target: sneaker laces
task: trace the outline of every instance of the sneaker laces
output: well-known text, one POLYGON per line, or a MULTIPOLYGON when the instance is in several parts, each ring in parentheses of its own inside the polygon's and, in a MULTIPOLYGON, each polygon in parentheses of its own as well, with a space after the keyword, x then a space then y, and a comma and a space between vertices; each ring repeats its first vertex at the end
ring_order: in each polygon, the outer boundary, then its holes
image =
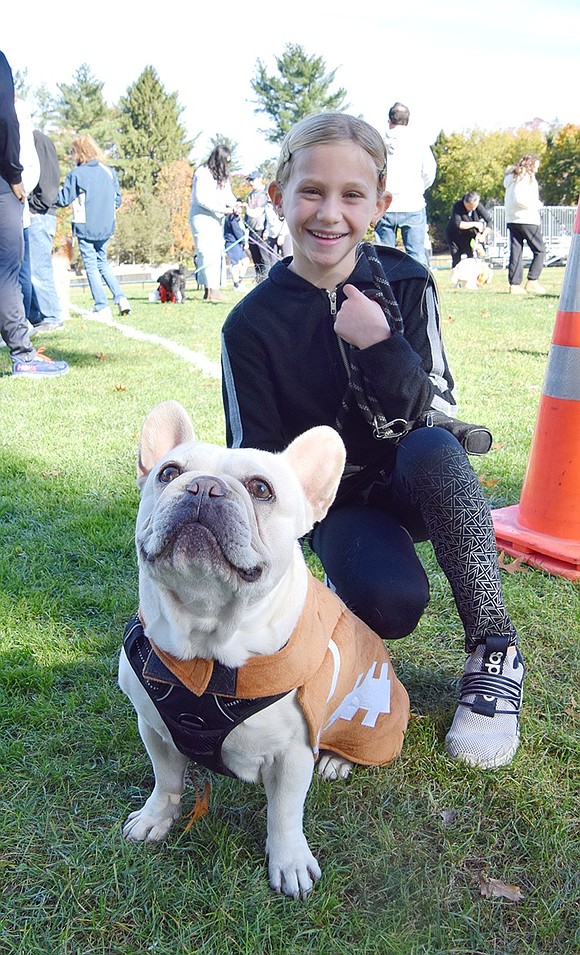
MULTIPOLYGON (((474 651, 466 667, 471 663, 490 668, 494 671, 478 669, 471 672, 465 672, 460 684, 460 696, 459 705, 469 707, 473 712, 492 717, 497 713, 520 713, 522 699, 522 682, 509 677, 503 672, 509 664, 508 651, 490 650, 490 641, 487 640, 482 654, 474 651), (505 700, 509 705, 509 709, 498 709, 498 700, 505 700), (473 701, 466 700, 467 696, 474 696, 473 701), (481 657, 481 662, 476 658, 481 657)), ((513 662, 522 661, 517 651, 513 662)))

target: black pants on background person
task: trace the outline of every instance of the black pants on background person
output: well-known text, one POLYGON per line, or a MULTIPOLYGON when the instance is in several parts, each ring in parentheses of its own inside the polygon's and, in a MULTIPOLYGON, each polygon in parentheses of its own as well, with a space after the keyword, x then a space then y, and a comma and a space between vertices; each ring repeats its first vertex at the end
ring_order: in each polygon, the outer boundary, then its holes
POLYGON ((521 285, 523 278, 523 247, 525 241, 534 255, 528 271, 528 281, 537 281, 543 269, 545 257, 545 245, 540 226, 515 223, 508 223, 507 228, 510 235, 510 256, 508 270, 508 280, 510 285, 521 285))

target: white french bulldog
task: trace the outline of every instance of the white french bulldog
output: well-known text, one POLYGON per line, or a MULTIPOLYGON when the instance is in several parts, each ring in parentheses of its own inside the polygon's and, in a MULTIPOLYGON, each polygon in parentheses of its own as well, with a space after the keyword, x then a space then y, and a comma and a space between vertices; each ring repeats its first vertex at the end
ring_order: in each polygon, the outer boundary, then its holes
POLYGON ((294 898, 305 898, 322 874, 303 834, 303 807, 317 758, 324 778, 347 778, 354 761, 367 765, 387 763, 399 753, 409 714, 408 695, 394 674, 383 642, 307 571, 298 540, 325 516, 335 496, 345 462, 344 444, 333 428, 318 426, 294 440, 282 454, 197 443, 188 413, 174 400, 156 405, 146 419, 140 436, 137 479, 142 492, 136 527, 140 605, 139 614, 128 624, 119 669, 119 684, 137 710, 139 730, 155 771, 155 788, 141 809, 130 814, 122 831, 129 840, 162 840, 180 814, 185 773, 190 758, 220 772, 265 785, 268 803, 266 848, 271 888, 294 898))

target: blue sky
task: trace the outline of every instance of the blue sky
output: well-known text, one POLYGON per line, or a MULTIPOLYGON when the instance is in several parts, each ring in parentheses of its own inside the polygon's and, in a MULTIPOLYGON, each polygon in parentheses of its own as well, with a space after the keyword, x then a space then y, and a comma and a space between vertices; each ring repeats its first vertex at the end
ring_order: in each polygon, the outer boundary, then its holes
POLYGON ((287 0, 253 7, 229 0, 213 4, 179 0, 153 5, 101 0, 96 4, 68 4, 60 14, 40 0, 29 0, 25 17, 5 18, 0 46, 14 70, 28 70, 28 83, 34 87, 44 83, 55 93, 57 82, 70 83, 78 66, 85 61, 104 86, 105 99, 112 104, 149 64, 155 67, 167 92, 177 92, 189 136, 200 134, 191 158, 204 159, 211 136, 221 132, 238 143, 238 158, 248 171, 277 152, 257 130, 267 126, 267 116, 255 113, 250 82, 259 58, 274 72, 274 55, 280 55, 286 43, 300 43, 309 55, 323 56, 328 71, 336 69, 335 85, 346 88, 350 109, 384 131, 389 106, 398 99, 411 109, 411 121, 432 142, 440 131, 465 131, 477 127, 488 130, 518 126, 537 117, 580 125, 580 2, 576 0, 511 0, 489 0, 485 3, 451 0, 428 4, 423 0, 387 0, 356 3, 339 0, 287 0), (47 10, 51 9, 60 17, 51 31, 47 10))

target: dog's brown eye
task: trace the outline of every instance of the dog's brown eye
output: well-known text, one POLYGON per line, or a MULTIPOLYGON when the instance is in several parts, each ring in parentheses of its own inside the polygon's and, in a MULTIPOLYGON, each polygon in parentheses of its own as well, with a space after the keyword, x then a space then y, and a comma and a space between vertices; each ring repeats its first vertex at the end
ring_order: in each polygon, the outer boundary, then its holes
POLYGON ((165 483, 168 484, 180 475, 181 471, 179 467, 173 464, 168 464, 159 472, 158 479, 161 483, 165 483))
POLYGON ((267 501, 272 500, 274 496, 274 492, 269 483, 262 479, 258 478, 253 478, 246 483, 246 487, 250 495, 258 500, 267 501))

